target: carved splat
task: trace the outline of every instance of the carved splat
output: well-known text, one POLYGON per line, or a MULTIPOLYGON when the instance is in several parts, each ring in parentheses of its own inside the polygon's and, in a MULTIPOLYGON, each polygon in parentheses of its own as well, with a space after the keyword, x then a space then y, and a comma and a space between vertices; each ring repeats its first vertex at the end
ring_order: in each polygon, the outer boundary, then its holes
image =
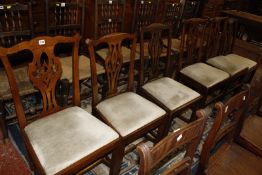
POLYGON ((108 55, 105 60, 105 68, 107 77, 108 85, 108 90, 107 95, 109 95, 113 94, 117 92, 118 80, 119 76, 122 66, 123 60, 123 56, 121 52, 121 42, 117 42, 119 43, 109 43, 109 50, 108 55))
POLYGON ((42 114, 44 115, 49 114, 58 110, 59 108, 55 98, 55 91, 56 83, 61 77, 62 73, 62 69, 61 64, 58 57, 55 57, 54 53, 47 50, 38 50, 40 51, 35 51, 33 56, 34 56, 33 62, 29 64, 29 67, 28 71, 29 73, 29 77, 35 87, 40 90, 42 97, 42 101, 43 107, 42 114))

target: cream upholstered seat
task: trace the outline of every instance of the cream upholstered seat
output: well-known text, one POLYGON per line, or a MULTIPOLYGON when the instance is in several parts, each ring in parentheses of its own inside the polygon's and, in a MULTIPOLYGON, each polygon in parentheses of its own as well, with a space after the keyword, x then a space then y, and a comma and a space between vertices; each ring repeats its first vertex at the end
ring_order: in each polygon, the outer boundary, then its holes
MULTIPOLYGON (((148 42, 145 42, 144 45, 144 56, 147 57, 151 54, 149 54, 148 46, 148 42)), ((167 52, 167 48, 163 47, 162 50, 161 54, 160 55, 161 57, 165 57, 167 52)), ((140 43, 137 43, 136 46, 136 52, 139 53, 140 53, 140 43)))
POLYGON ((230 55, 223 56, 219 56, 212 58, 208 59, 207 62, 209 64, 224 71, 229 73, 231 76, 236 74, 242 71, 247 68, 250 69, 254 68, 257 64, 257 63, 249 59, 239 56, 235 54, 228 54, 230 55))
MULTIPOLYGON (((19 91, 19 95, 21 95, 21 96, 33 93, 38 91, 33 87, 33 85, 30 81, 27 74, 28 70, 28 66, 24 66, 16 69, 13 69, 15 79, 16 79, 17 84, 19 91)), ((3 100, 12 98, 12 94, 11 93, 9 84, 7 76, 4 70, 0 70, 0 99, 4 99, 3 100)))
POLYGON ((167 107, 171 110, 174 110, 191 101, 201 96, 200 95, 200 94, 191 89, 176 81, 172 79, 167 77, 163 77, 163 78, 158 79, 145 84, 142 88, 148 92, 150 94, 157 99, 167 107))
POLYGON ((223 71, 208 65, 203 63, 195 63, 195 64, 188 66, 182 69, 180 72, 186 76, 196 81, 204 86, 209 88, 228 78, 229 78, 230 75, 227 73, 223 71))
POLYGON ((32 146, 46 174, 54 174, 60 171, 74 163, 82 158, 87 156, 100 148, 108 144, 117 139, 120 136, 112 129, 84 110, 79 107, 72 107, 50 115, 47 117, 38 120, 30 124, 25 127, 25 131, 32 146))
MULTIPOLYGON (((79 58, 79 80, 82 80, 87 79, 91 77, 90 63, 90 59, 87 57, 83 55, 80 55, 79 58)), ((63 70, 61 79, 68 79, 70 83, 71 81, 72 83, 72 56, 68 56, 70 57, 64 57, 60 59, 62 66, 62 70, 63 70)), ((97 69, 97 73, 100 74, 104 73, 105 72, 104 68, 101 65, 97 64, 96 63, 97 69)))
MULTIPOLYGON (((123 61, 123 63, 127 63, 130 62, 130 57, 131 51, 130 49, 126 47, 122 47, 123 61)), ((97 54, 104 60, 105 60, 108 54, 108 48, 103 48, 105 49, 100 49, 96 51, 97 54)), ((140 58, 139 54, 136 53, 135 58, 135 60, 138 60, 140 58)))
MULTIPOLYGON (((179 52, 180 48, 181 40, 180 39, 172 38, 171 41, 172 45, 171 46, 171 50, 174 52, 179 52)), ((166 47, 168 44, 168 39, 164 39, 163 42, 163 43, 166 47)))
POLYGON ((120 134, 123 138, 124 137, 136 130, 165 115, 165 111, 153 103, 138 95, 132 92, 127 92, 121 94, 105 100, 99 103, 96 107, 97 109, 109 122, 120 134))

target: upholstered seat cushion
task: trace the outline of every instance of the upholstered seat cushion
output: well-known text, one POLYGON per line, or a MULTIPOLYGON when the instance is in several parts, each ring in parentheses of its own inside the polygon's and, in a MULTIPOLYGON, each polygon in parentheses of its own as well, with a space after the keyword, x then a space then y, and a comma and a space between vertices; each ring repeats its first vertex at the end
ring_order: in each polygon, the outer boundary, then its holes
POLYGON ((124 137, 142 127, 159 118, 165 114, 165 111, 153 103, 138 95, 132 92, 127 92, 121 94, 105 100, 99 103, 96 108, 106 119, 120 134, 120 135, 124 137))
MULTIPOLYGON (((130 49, 126 47, 122 47, 123 63, 127 63, 130 62, 130 57, 131 51, 130 49)), ((109 52, 108 48, 103 48, 105 49, 101 49, 95 52, 103 59, 104 60, 105 60, 108 54, 108 50, 109 52)), ((135 56, 135 60, 138 60, 140 57, 138 53, 136 53, 135 56)))
POLYGON ((30 124, 25 127, 25 131, 34 150, 46 174, 55 174, 65 168, 69 166, 79 160, 89 155, 100 148, 110 143, 118 138, 119 136, 115 131, 84 110, 78 107, 72 107, 53 114, 49 116, 38 120, 30 124))
POLYGON ((209 88, 228 78, 229 78, 229 74, 223 71, 208 65, 203 63, 195 63, 195 64, 188 66, 182 69, 180 72, 184 75, 196 81, 202 85, 209 88))
POLYGON ((208 59, 207 62, 209 64, 224 71, 228 72, 231 76, 236 74, 242 71, 247 68, 251 69, 256 66, 257 63, 253 61, 243 57, 239 56, 235 54, 230 54, 226 56, 219 56, 212 58, 208 59))
POLYGON ((254 115, 249 117, 245 120, 245 121, 241 131, 240 136, 259 149, 262 150, 262 117, 254 115))
MULTIPOLYGON (((87 79, 91 77, 90 63, 90 59, 87 57, 83 55, 79 56, 79 80, 82 80, 87 79)), ((72 56, 68 56, 70 57, 64 57, 60 59, 62 66, 62 70, 63 70, 61 79, 68 79, 71 83, 72 81, 72 76, 73 78, 72 69, 72 56)), ((96 64, 97 74, 101 74, 105 72, 105 71, 102 65, 96 64)))
MULTIPOLYGON (((147 57, 149 56, 148 43, 149 42, 145 42, 144 45, 144 56, 147 57)), ((168 56, 167 55, 167 49, 168 48, 164 47, 163 46, 162 51, 160 55, 162 57, 168 56)), ((136 48, 136 52, 140 54, 140 43, 137 43, 136 48)))
MULTIPOLYGON (((172 38, 171 40, 172 44, 171 49, 173 52, 179 52, 180 51, 180 47, 181 41, 180 39, 172 38)), ((168 44, 168 39, 164 39, 163 42, 163 43, 166 47, 168 44)))
POLYGON ((143 86, 144 91, 145 90, 154 97, 171 110, 174 110, 191 101, 200 97, 200 94, 191 89, 176 81, 172 79, 167 77, 164 77, 148 83, 143 86))
MULTIPOLYGON (((29 79, 28 74, 28 66, 24 66, 26 67, 22 67, 15 69, 13 69, 14 76, 16 80, 17 85, 19 92, 20 95, 27 95, 38 91, 33 87, 33 86, 29 79)), ((4 100, 12 98, 12 94, 11 93, 9 84, 8 79, 6 73, 2 68, 0 71, 0 99, 2 99, 4 100)))

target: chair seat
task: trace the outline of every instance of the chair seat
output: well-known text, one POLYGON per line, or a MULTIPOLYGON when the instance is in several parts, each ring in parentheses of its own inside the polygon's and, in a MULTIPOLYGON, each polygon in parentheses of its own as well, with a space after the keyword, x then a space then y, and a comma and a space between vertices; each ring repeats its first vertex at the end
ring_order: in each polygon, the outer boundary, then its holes
MULTIPOLYGON (((131 50, 130 49, 126 47, 122 47, 123 63, 127 63, 130 62, 130 56, 131 52, 130 54, 131 50)), ((108 48, 103 48, 105 49, 101 49, 95 52, 104 60, 105 60, 108 54, 108 48)), ((135 60, 139 60, 140 57, 139 54, 136 53, 135 58, 135 60)))
MULTIPOLYGON (((172 38, 171 40, 172 44, 171 49, 173 52, 179 52, 180 51, 180 47, 181 41, 180 39, 172 38)), ((168 41, 169 40, 165 39, 164 38, 163 43, 166 47, 168 45, 168 41)))
POLYGON ((38 120, 30 124, 25 127, 25 131, 32 146, 46 174, 54 174, 69 166, 83 158, 89 155, 100 148, 108 144, 117 139, 120 136, 112 129, 84 110, 78 107, 72 107, 53 114, 49 116, 38 120))
MULTIPOLYGON (((90 59, 87 57, 83 55, 79 56, 79 80, 82 80, 87 79, 91 77, 90 63, 90 59)), ((68 56, 70 57, 64 57, 60 59, 62 65, 62 69, 63 71, 61 79, 68 79, 70 83, 71 81, 72 83, 72 56, 68 56)), ((101 65, 97 64, 96 63, 97 73, 100 74, 101 74, 105 72, 104 68, 101 65)))
MULTIPOLYGON (((28 70, 28 66, 24 66, 26 67, 22 67, 15 69, 13 69, 13 71, 16 81, 19 92, 19 93, 21 96, 30 94, 36 92, 38 92, 37 91, 32 84, 29 79, 27 74, 28 70)), ((2 68, 2 70, 0 70, 0 99, 4 100, 12 98, 12 95, 10 89, 9 83, 5 72, 2 68)))
POLYGON ((253 61, 243 57, 234 54, 230 54, 226 56, 219 56, 212 58, 208 59, 207 62, 209 64, 224 71, 229 73, 232 76, 242 71, 247 68, 251 69, 256 66, 257 63, 253 61))
POLYGON ((224 174, 233 175, 261 175, 262 173, 262 158, 258 156, 233 143, 232 145, 225 144, 220 147, 214 155, 212 155, 209 161, 208 165, 207 174, 210 175, 226 175, 224 174))
POLYGON ((249 117, 245 120, 245 121, 242 129, 240 135, 242 138, 246 140, 250 143, 255 146, 259 149, 262 150, 262 117, 254 115, 249 117))
POLYGON ((191 101, 196 99, 200 97, 200 94, 193 90, 176 81, 172 79, 167 77, 163 77, 154 81, 152 81, 144 85, 143 88, 145 90, 154 97, 158 100, 169 109, 171 110, 175 110, 191 101))
POLYGON ((195 63, 195 64, 188 66, 182 69, 180 72, 184 75, 196 81, 202 85, 208 88, 209 88, 229 78, 229 74, 223 71, 208 65, 203 63, 195 63))
MULTIPOLYGON (((149 56, 148 46, 148 42, 145 42, 144 45, 144 56, 147 57, 149 56)), ((163 46, 162 51, 160 55, 160 57, 165 57, 167 54, 167 49, 168 48, 164 47, 163 46)), ((139 53, 140 53, 140 43, 137 43, 136 48, 136 52, 139 53)))
POLYGON ((126 136, 136 130, 140 128, 165 115, 165 111, 153 103, 138 95, 134 93, 130 92, 126 92, 103 101, 96 106, 97 109, 114 128, 119 132, 122 137, 126 136))

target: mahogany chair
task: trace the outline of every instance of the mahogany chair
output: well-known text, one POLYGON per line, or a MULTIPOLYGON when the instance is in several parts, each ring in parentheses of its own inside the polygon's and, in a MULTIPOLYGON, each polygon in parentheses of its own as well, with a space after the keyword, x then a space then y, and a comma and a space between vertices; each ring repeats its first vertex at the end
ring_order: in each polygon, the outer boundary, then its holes
MULTIPOLYGON (((80 33, 81 36, 83 36, 85 21, 85 0, 73 1, 69 0, 63 1, 57 1, 45 0, 46 4, 46 34, 53 36, 57 35, 68 36, 72 36, 77 33, 80 33)), ((58 47, 56 52, 59 52, 56 54, 64 55, 62 59, 60 60, 64 71, 62 75, 62 79, 68 79, 72 83, 72 56, 67 53, 69 45, 64 44, 59 46, 58 47)), ((84 54, 85 46, 84 41, 83 43, 81 39, 80 45, 79 68, 79 72, 80 80, 85 80, 91 78, 90 63, 90 59, 84 54)), ((97 70, 99 74, 105 73, 101 65, 97 65, 98 69, 97 70)))
POLYGON ((176 175, 178 174, 183 175, 187 175, 191 174, 191 167, 193 160, 194 154, 198 145, 203 132, 204 127, 206 119, 203 114, 199 114, 204 112, 200 110, 197 113, 198 119, 195 121, 186 125, 183 127, 172 133, 163 139, 156 145, 151 149, 144 143, 136 147, 140 157, 140 166, 138 175, 148 175, 152 174, 154 169, 159 166, 160 163, 167 158, 173 153, 182 147, 186 150, 186 152, 182 160, 179 160, 171 165, 171 166, 165 169, 161 174, 170 175, 176 175))
POLYGON ((261 158, 262 156, 262 144, 261 137, 262 131, 261 133, 262 123, 262 116, 259 110, 261 110, 260 109, 262 105, 262 97, 260 97, 260 101, 258 106, 257 111, 255 114, 251 114, 247 116, 244 115, 240 125, 239 128, 239 134, 237 137, 237 141, 240 145, 249 150, 255 154, 260 156, 261 158))
POLYGON ((223 95, 225 91, 225 86, 230 77, 228 73, 204 63, 206 59, 206 53, 204 52, 207 48, 208 44, 208 20, 204 19, 197 18, 194 18, 184 21, 182 32, 182 36, 180 48, 180 57, 176 74, 181 82, 199 92, 203 96, 203 100, 202 105, 204 106, 210 103, 223 95))
MULTIPOLYGON (((32 11, 30 2, 23 4, 19 3, 9 4, 0 4, 0 47, 10 47, 24 40, 27 40, 32 38, 34 34, 33 27, 32 11)), ((11 64, 21 64, 14 69, 14 76, 16 77, 18 89, 20 90, 20 95, 23 96, 31 94, 37 91, 33 86, 27 76, 27 71, 28 67, 23 65, 29 61, 27 53, 23 52, 17 55, 21 59, 14 59, 16 58, 11 59, 11 64)), ((12 99, 12 95, 9 86, 7 77, 2 65, 0 65, 0 113, 2 113, 0 118, 2 125, 1 127, 3 131, 4 135, 4 139, 8 137, 6 126, 6 112, 4 106, 6 101, 12 99)))
POLYGON ((134 34, 118 33, 113 33, 94 41, 86 40, 89 50, 91 60, 92 86, 93 90, 92 103, 92 112, 110 126, 114 128, 119 133, 121 140, 119 151, 119 159, 123 160, 125 146, 131 143, 135 140, 142 137, 152 130, 158 128, 159 130, 159 139, 162 138, 166 120, 166 112, 158 106, 133 92, 134 66, 134 58, 135 54, 136 38, 134 34), (105 97, 100 100, 98 96, 98 87, 96 69, 95 60, 96 62, 95 49, 101 45, 107 45, 109 51, 104 64, 106 77, 105 81, 107 86, 105 97), (128 84, 122 88, 118 86, 120 77, 120 72, 123 65, 123 61, 122 46, 124 42, 128 42, 132 44, 130 58, 128 73, 128 84))
POLYGON ((141 41, 140 66, 139 92, 147 98, 154 102, 163 108, 168 114, 168 118, 167 122, 165 126, 165 135, 167 135, 172 122, 173 118, 178 116, 186 110, 192 107, 196 107, 196 104, 201 100, 201 95, 195 91, 187 87, 171 78, 170 62, 171 42, 171 35, 172 31, 171 27, 166 25, 157 23, 154 23, 142 29, 140 41, 141 41), (167 33, 169 42, 167 51, 165 56, 166 56, 164 67, 165 72, 162 76, 161 70, 162 62, 160 62, 161 52, 163 47, 162 39, 167 33), (144 50, 148 50, 149 56, 145 56, 144 50), (147 43, 145 46, 144 41, 147 38, 147 43))
POLYGON ((258 65, 256 62, 233 53, 232 54, 232 50, 234 42, 234 38, 236 30, 236 21, 230 18, 220 17, 210 19, 211 27, 210 36, 210 40, 213 45, 217 45, 208 49, 216 52, 208 57, 207 63, 211 65, 224 71, 229 73, 231 77, 231 82, 235 82, 234 83, 232 88, 236 88, 238 84, 241 86, 245 78, 249 82, 251 81, 254 74, 258 65))
MULTIPOLYGON (((0 48, 0 58, 8 77, 10 87, 14 101, 17 116, 21 133, 29 155, 33 162, 39 174, 73 174, 83 169, 88 165, 93 163, 102 157, 113 151, 112 159, 115 164, 120 163, 116 158, 117 152, 117 148, 114 152, 113 149, 118 142, 119 136, 115 131, 84 110, 80 108, 79 77, 78 67, 79 61, 78 56, 78 52, 80 37, 78 34, 73 37, 62 37, 64 36, 51 37, 43 36, 16 45, 10 48, 0 48), (27 50, 31 52, 33 56, 33 61, 29 64, 28 71, 28 75, 35 88, 41 92, 42 101, 42 109, 37 118, 30 122, 26 119, 24 109, 22 105, 17 85, 12 68, 9 61, 9 56, 22 50, 27 50), (73 106, 66 108, 62 108, 56 103, 55 92, 56 82, 60 79, 63 71, 59 57, 55 55, 54 50, 55 46, 60 43, 72 43, 73 80, 73 106)), ((116 174, 114 168, 111 169, 111 174, 116 174)), ((116 164, 116 167, 121 166, 116 164)))
POLYGON ((198 168, 198 174, 210 174, 214 175, 221 174, 232 174, 243 175, 248 174, 257 175, 262 173, 261 162, 262 164, 262 158, 252 153, 240 146, 233 142, 234 135, 236 134, 236 129, 239 124, 240 118, 248 104, 249 90, 245 90, 232 97, 224 104, 220 102, 215 104, 216 113, 215 117, 215 121, 203 146, 203 147, 198 168), (213 153, 210 152, 213 151, 213 153))

